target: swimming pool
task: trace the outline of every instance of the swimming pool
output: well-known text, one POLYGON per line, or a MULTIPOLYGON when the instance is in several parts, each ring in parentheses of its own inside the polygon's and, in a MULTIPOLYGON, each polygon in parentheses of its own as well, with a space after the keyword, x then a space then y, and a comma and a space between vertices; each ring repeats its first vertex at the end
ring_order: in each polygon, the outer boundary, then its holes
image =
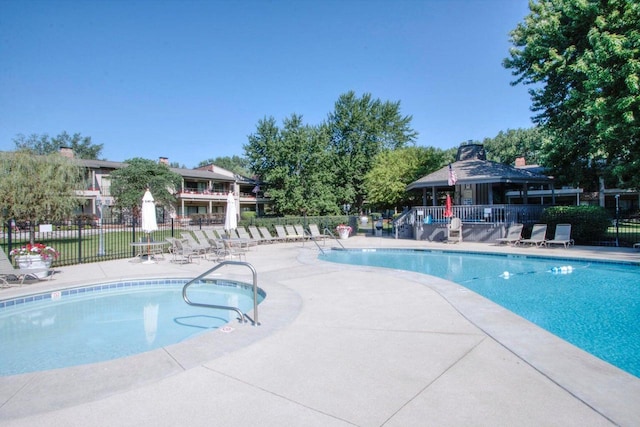
POLYGON ((495 302, 569 342, 608 362, 640 378, 640 266, 626 263, 600 262, 517 255, 499 255, 427 250, 386 250, 365 249, 361 250, 333 250, 320 255, 320 259, 340 263, 393 268, 423 273, 443 278, 459 284, 495 302))
MULTIPOLYGON (((186 304, 182 297, 182 288, 188 279, 154 279, 114 282, 28 296, 0 301, 0 375, 10 375, 66 367, 109 360, 148 351, 177 343, 206 331, 221 327, 238 316, 234 311, 197 307, 186 304)), ((238 307, 243 313, 253 309, 253 291, 251 285, 233 281, 211 280, 194 284, 189 291, 189 298, 195 302, 238 307)), ((259 290, 259 303, 266 295, 259 290)))

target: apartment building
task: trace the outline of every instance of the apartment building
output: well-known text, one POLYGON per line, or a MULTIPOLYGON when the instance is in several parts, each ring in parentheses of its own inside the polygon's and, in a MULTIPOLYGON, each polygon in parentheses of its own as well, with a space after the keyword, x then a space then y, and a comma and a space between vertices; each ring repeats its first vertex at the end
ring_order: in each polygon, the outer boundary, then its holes
MULTIPOLYGON (((268 200, 259 189, 258 183, 254 180, 237 174, 215 165, 209 165, 195 169, 175 168, 169 168, 182 177, 181 187, 176 190, 176 204, 159 214, 159 221, 167 221, 171 219, 183 219, 187 220, 197 214, 214 221, 223 222, 228 192, 232 192, 236 201, 238 212, 251 211, 263 213, 268 200)), ((112 171, 125 167, 126 163, 112 161, 77 159, 80 165, 86 169, 86 188, 79 192, 79 196, 87 201, 83 207, 83 213, 98 215, 102 214, 102 218, 111 218, 114 213, 112 209, 114 200, 110 192, 110 175, 112 171)), ((60 150, 63 155, 73 157, 73 153, 64 148, 60 150)), ((170 161, 165 157, 161 157, 157 160, 168 165, 170 161)))

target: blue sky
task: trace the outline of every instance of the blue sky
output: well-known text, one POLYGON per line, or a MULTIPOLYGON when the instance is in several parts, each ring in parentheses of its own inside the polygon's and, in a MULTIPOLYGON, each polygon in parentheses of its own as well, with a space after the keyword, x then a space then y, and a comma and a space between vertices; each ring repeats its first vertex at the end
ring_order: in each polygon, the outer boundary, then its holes
POLYGON ((162 156, 191 168, 200 161, 221 156, 243 155, 243 146, 261 118, 273 116, 279 124, 293 113, 302 115, 306 124, 317 125, 326 119, 340 95, 352 90, 359 96, 366 93, 385 101, 401 101, 401 114, 413 116, 412 127, 419 133, 417 145, 444 148, 456 147, 463 141, 494 137, 502 130, 531 127, 530 99, 526 87, 509 85, 513 78, 501 65, 509 50, 508 34, 528 13, 527 0, 299 1, 196 1, 140 0, 65 1, 0 0, 0 150, 13 150, 15 135, 78 133, 104 145, 102 157, 119 162, 133 157, 155 159, 162 156))

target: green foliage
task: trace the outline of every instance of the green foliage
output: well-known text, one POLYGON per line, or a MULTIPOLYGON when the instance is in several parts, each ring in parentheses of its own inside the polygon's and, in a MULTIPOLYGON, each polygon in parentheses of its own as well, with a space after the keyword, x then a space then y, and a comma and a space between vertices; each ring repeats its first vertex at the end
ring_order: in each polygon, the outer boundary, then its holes
MULTIPOLYGON (((625 0, 594 1, 562 0, 542 0, 530 3, 531 13, 511 32, 511 40, 514 46, 504 64, 517 78, 514 83, 532 85, 531 94, 536 123, 546 128, 551 138, 543 147, 548 162, 558 170, 582 170, 574 181, 593 181, 595 176, 588 171, 598 167, 597 175, 602 175, 622 187, 640 187, 640 2, 625 0)), ((593 182, 588 182, 590 187, 598 185, 593 182)))
MULTIPOLYGON (((74 192, 82 187, 82 170, 74 161, 56 153, 45 156, 35 155, 26 149, 14 152, 0 152, 0 204, 2 208, 0 214, 4 220, 13 219, 20 221, 29 221, 32 232, 36 223, 68 218, 79 203, 74 192)), ((33 243, 33 234, 31 238, 33 243)))
POLYGON ((334 107, 334 112, 329 115, 327 126, 330 138, 330 148, 335 168, 335 192, 339 206, 347 203, 352 206, 352 212, 360 212, 366 197, 365 177, 373 166, 375 157, 383 151, 401 148, 414 141, 418 133, 410 128, 411 116, 400 116, 400 102, 383 102, 378 99, 373 100, 370 94, 364 94, 360 99, 351 91, 340 96, 334 107))
POLYGON ((249 221, 253 220, 257 216, 255 211, 245 211, 241 212, 240 216, 242 220, 249 221))
POLYGON ((416 180, 442 167, 446 162, 446 156, 444 151, 430 147, 407 147, 394 150, 386 150, 377 155, 371 169, 365 176, 365 185, 367 202, 377 208, 398 208, 414 201, 410 198, 416 195, 405 192, 407 185, 416 180))
POLYGON ((518 129, 514 130, 510 129, 505 132, 500 131, 496 137, 492 138, 485 138, 483 142, 487 155, 487 159, 495 162, 512 165, 515 163, 516 158, 524 157, 527 164, 543 164, 543 159, 541 154, 541 150, 545 136, 542 131, 537 127, 526 129, 518 129))
POLYGON ((246 177, 251 177, 252 175, 249 169, 249 162, 246 158, 235 155, 230 157, 228 156, 213 158, 208 159, 200 162, 197 167, 201 167, 210 165, 214 165, 227 170, 246 177))
POLYGON ((294 115, 284 120, 283 130, 279 129, 273 118, 264 119, 259 122, 255 133, 249 136, 249 142, 244 147, 250 167, 266 184, 266 191, 271 200, 274 211, 279 215, 296 214, 320 215, 336 213, 337 209, 333 187, 333 166, 327 149, 328 141, 325 127, 304 126, 301 116, 294 115))
POLYGON ((125 161, 126 167, 113 171, 110 176, 111 184, 110 191, 115 200, 115 209, 132 212, 134 216, 138 217, 142 198, 146 189, 149 188, 157 205, 171 209, 172 204, 176 201, 174 193, 181 185, 182 180, 181 176, 171 171, 167 165, 151 160, 140 158, 134 158, 125 161))
POLYGON ((605 237, 608 228, 611 222, 609 214, 604 208, 597 206, 584 206, 556 206, 545 209, 541 217, 540 222, 548 224, 547 236, 554 236, 556 224, 563 224, 567 223, 572 225, 571 235, 577 244, 585 244, 601 240, 605 237))
POLYGON ((40 135, 34 134, 27 137, 21 134, 17 135, 13 140, 17 150, 27 150, 40 155, 46 155, 59 152, 60 147, 67 147, 73 150, 75 158, 86 159, 98 159, 103 148, 103 144, 92 144, 91 137, 82 137, 80 133, 76 133, 72 135, 67 134, 67 132, 63 132, 57 136, 52 138, 45 134, 40 135))

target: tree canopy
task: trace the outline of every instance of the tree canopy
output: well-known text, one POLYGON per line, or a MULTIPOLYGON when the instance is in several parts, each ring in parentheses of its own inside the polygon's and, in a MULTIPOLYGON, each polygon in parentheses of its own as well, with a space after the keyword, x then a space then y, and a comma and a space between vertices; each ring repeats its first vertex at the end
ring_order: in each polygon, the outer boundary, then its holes
POLYGON ((431 147, 407 147, 394 150, 386 150, 377 155, 371 169, 365 177, 365 186, 367 193, 367 202, 375 207, 388 209, 396 208, 413 203, 415 195, 406 191, 407 185, 421 177, 437 170, 451 160, 445 151, 431 147))
POLYGON ((599 167, 601 176, 609 177, 614 185, 638 187, 640 182, 640 2, 626 0, 542 0, 530 3, 530 14, 511 33, 512 49, 504 64, 518 78, 512 83, 531 85, 532 110, 537 113, 533 121, 544 127, 551 138, 542 146, 548 161, 556 170, 599 167))
POLYGON ((275 119, 271 117, 260 120, 255 133, 249 136, 248 142, 244 147, 249 167, 267 184, 268 194, 276 213, 298 215, 303 214, 316 215, 335 214, 338 209, 333 189, 333 170, 327 148, 328 140, 325 127, 315 127, 303 124, 302 117, 295 114, 284 120, 282 130, 277 125, 275 119))
MULTIPOLYGON (((21 150, 14 152, 0 152, 0 204, 2 208, 1 215, 4 220, 12 219, 29 222, 32 232, 36 223, 40 223, 68 218, 78 206, 79 201, 76 196, 75 191, 82 188, 83 178, 83 171, 74 161, 56 153, 45 156, 35 155, 27 150, 21 150)), ((31 241, 33 244, 33 233, 31 233, 31 241)))
POLYGON ((114 207, 119 210, 132 213, 135 218, 139 216, 142 198, 146 189, 149 188, 157 205, 165 206, 169 209, 176 200, 174 192, 181 187, 182 177, 178 174, 172 172, 166 164, 143 158, 134 158, 124 161, 128 166, 113 171, 110 175, 111 184, 110 191, 115 200, 114 207))
POLYGON ((243 176, 248 177, 252 175, 248 167, 248 161, 246 158, 235 155, 233 156, 227 156, 212 158, 199 162, 197 167, 201 167, 213 164, 214 165, 243 176))
POLYGON ((103 148, 103 144, 93 144, 90 137, 83 137, 79 132, 71 135, 64 131, 57 136, 52 138, 47 134, 38 135, 34 134, 27 136, 20 134, 15 137, 13 141, 17 150, 28 150, 36 154, 45 155, 59 152, 60 147, 67 147, 72 149, 74 153, 74 157, 82 159, 98 159, 103 148))
POLYGON ((506 164, 513 165, 518 157, 524 157, 527 164, 543 164, 544 160, 541 150, 546 137, 540 128, 534 127, 527 129, 510 129, 506 131, 501 131, 493 138, 485 138, 483 142, 487 155, 487 159, 493 161, 506 164))
POLYGON ((383 102, 378 99, 374 100, 370 94, 365 94, 359 98, 351 91, 340 96, 328 118, 327 125, 329 134, 331 155, 335 166, 335 192, 339 205, 350 204, 354 212, 360 211, 366 198, 364 178, 371 169, 376 156, 384 150, 401 148, 415 142, 417 134, 410 126, 412 116, 402 116, 400 112, 400 102, 383 102))

